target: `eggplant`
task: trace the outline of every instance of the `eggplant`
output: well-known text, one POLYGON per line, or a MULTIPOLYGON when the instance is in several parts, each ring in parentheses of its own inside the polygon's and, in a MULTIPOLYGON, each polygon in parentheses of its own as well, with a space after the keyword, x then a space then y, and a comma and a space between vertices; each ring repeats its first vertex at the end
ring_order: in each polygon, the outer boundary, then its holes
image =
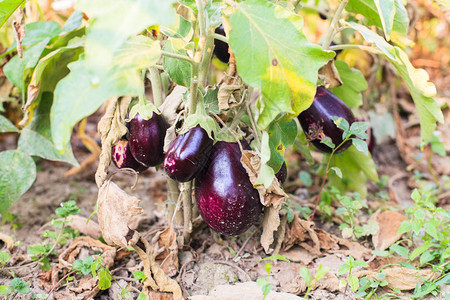
POLYGON ((166 153, 163 166, 168 176, 173 179, 180 182, 186 182, 195 178, 204 167, 208 160, 213 146, 213 140, 209 138, 207 132, 201 127, 198 125, 195 127, 190 129, 185 133, 178 136, 173 142, 166 153))
MULTIPOLYGON (((228 51, 229 47, 227 43, 217 39, 214 39, 214 45, 215 45, 214 49, 214 53, 219 60, 225 63, 229 62, 230 55, 228 51)), ((226 36, 224 28, 222 24, 220 26, 215 29, 215 33, 224 36, 226 36)))
POLYGON ((275 176, 281 184, 283 184, 287 178, 287 167, 285 162, 284 161, 280 169, 275 175, 275 176))
POLYGON ((164 149, 163 151, 165 135, 168 127, 166 122, 162 116, 154 112, 151 119, 147 120, 143 119, 138 113, 130 122, 130 138, 129 143, 131 152, 136 160, 140 163, 148 167, 151 166, 156 166, 162 163, 164 159, 164 149))
POLYGON ((241 153, 238 143, 219 141, 214 145, 209 159, 204 172, 201 172, 195 181, 195 195, 198 208, 204 221, 214 230, 225 235, 239 235, 247 230, 258 221, 262 210, 259 194, 250 181, 247 173, 240 161, 241 153))
MULTIPOLYGON (((326 136, 330 137, 335 146, 338 147, 343 142, 342 135, 343 131, 337 127, 332 119, 333 116, 341 117, 346 120, 350 125, 355 121, 355 117, 349 107, 340 99, 322 86, 318 86, 312 105, 298 116, 299 121, 305 133, 315 147, 324 152, 331 153, 333 149, 322 143, 321 140, 326 136)), ((348 140, 336 150, 337 153, 342 152, 351 146, 352 142, 348 140)))
POLYGON ((129 143, 126 139, 120 139, 117 144, 112 147, 112 159, 114 163, 119 169, 126 168, 131 168, 138 172, 141 172, 149 168, 145 166, 136 161, 132 154, 130 150, 129 143))

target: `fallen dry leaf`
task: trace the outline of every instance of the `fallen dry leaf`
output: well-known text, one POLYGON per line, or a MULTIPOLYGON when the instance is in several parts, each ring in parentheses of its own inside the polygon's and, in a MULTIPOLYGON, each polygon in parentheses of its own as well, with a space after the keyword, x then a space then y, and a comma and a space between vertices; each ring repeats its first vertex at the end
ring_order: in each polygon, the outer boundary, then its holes
POLYGON ((0 234, 0 241, 3 241, 5 245, 8 250, 12 250, 14 247, 14 243, 13 239, 9 236, 5 234, 1 233, 0 234))
POLYGON ((266 253, 272 253, 274 249, 270 247, 274 240, 274 232, 276 232, 280 224, 279 212, 281 205, 277 207, 272 206, 264 208, 263 231, 260 241, 266 253))
POLYGON ((300 262, 303 264, 307 265, 313 261, 316 257, 317 256, 313 256, 310 252, 303 248, 299 246, 293 246, 293 247, 286 251, 282 251, 279 253, 288 259, 292 262, 300 262))
POLYGON ((397 212, 391 211, 385 211, 380 214, 374 217, 379 226, 378 232, 372 237, 372 241, 376 250, 384 250, 388 248, 398 240, 401 238, 402 234, 397 234, 400 225, 406 218, 405 216, 397 212))
POLYGON ((85 235, 89 236, 95 239, 99 239, 101 236, 101 230, 99 224, 94 221, 90 220, 88 222, 88 219, 79 215, 75 215, 70 217, 69 221, 67 222, 67 226, 73 229, 73 230, 77 230, 81 233, 85 235))
MULTIPOLYGON (((389 267, 382 270, 386 273, 385 279, 388 283, 387 287, 392 289, 396 288, 402 290, 410 290, 414 289, 419 281, 423 283, 423 278, 430 281, 434 280, 440 276, 440 274, 435 272, 430 269, 424 269, 420 270, 414 269, 410 269, 403 267, 396 266, 394 267, 389 267)), ((369 271, 362 271, 360 272, 356 272, 352 274, 360 278, 361 277, 366 276, 370 279, 376 279, 379 272, 369 271)))
POLYGON ((178 272, 179 265, 178 256, 178 247, 176 239, 176 234, 172 227, 169 227, 162 232, 158 232, 153 239, 153 244, 159 246, 158 253, 155 258, 156 260, 167 275, 171 277, 175 276, 178 272))
POLYGON ((106 242, 111 246, 126 247, 134 245, 139 240, 139 233, 135 231, 135 227, 138 223, 136 219, 139 215, 143 214, 143 209, 139 206, 140 200, 133 196, 129 195, 113 182, 109 180, 103 184, 99 191, 97 202, 97 211, 98 219, 103 236, 106 242))

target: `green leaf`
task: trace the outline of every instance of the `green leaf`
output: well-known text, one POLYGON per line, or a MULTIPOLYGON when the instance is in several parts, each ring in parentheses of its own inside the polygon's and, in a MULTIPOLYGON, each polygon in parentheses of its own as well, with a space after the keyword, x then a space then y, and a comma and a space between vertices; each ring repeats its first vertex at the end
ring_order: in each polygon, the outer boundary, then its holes
POLYGON ((3 296, 10 293, 14 293, 14 288, 11 286, 0 285, 0 296, 3 296))
MULTIPOLYGON (((182 86, 189 87, 190 85, 191 70, 191 66, 189 62, 168 57, 163 57, 163 66, 164 70, 168 73, 171 80, 177 84, 182 86)), ((184 48, 184 42, 175 39, 169 38, 165 43, 162 50, 172 53, 184 55, 188 55, 186 50, 184 48)))
POLYGON ((301 267, 299 271, 302 278, 304 279, 306 286, 309 286, 311 284, 312 280, 312 278, 309 269, 305 267, 301 267))
POLYGON ((346 24, 361 33, 366 41, 374 43, 378 49, 382 52, 395 68, 397 72, 403 79, 408 87, 417 108, 420 120, 422 141, 431 138, 436 127, 436 122, 444 123, 443 114, 438 105, 433 98, 436 94, 436 88, 434 84, 428 81, 429 77, 426 71, 422 69, 415 69, 408 58, 408 55, 400 48, 389 44, 382 38, 374 32, 362 25, 351 22, 346 24))
POLYGON ((297 124, 294 119, 288 122, 280 121, 272 123, 268 129, 269 136, 270 158, 268 164, 276 173, 280 169, 284 161, 285 150, 293 144, 296 138, 298 133, 298 129, 297 124))
POLYGON ((320 264, 315 275, 315 276, 314 280, 317 281, 321 279, 330 269, 329 267, 324 267, 320 264))
POLYGON ((261 184, 265 186, 266 188, 270 186, 275 176, 275 174, 274 169, 269 166, 268 163, 271 157, 271 151, 270 140, 269 134, 265 131, 263 131, 263 134, 261 144, 261 166, 256 182, 256 184, 261 184))
POLYGON ((161 1, 157 0, 117 0, 112 2, 107 0, 98 0, 96 1, 86 0, 77 1, 76 8, 94 17, 90 19, 89 31, 87 33, 85 52, 88 65, 102 66, 107 69, 113 64, 115 53, 129 37, 133 36, 150 26, 158 24, 163 25, 172 24, 175 16, 174 0, 161 1))
POLYGON ((333 53, 322 50, 319 46, 309 42, 302 33, 303 21, 301 17, 283 8, 265 0, 249 0, 244 2, 236 3, 235 10, 231 16, 230 23, 232 28, 229 38, 229 44, 236 57, 239 74, 248 84, 261 90, 263 96, 259 103, 260 115, 258 119, 258 124, 263 130, 276 118, 279 113, 286 113, 291 117, 296 116, 311 105, 316 91, 316 85, 318 74, 318 69, 333 57, 333 53), (282 34, 279 33, 282 27, 282 34))
POLYGON ((350 0, 346 7, 347 11, 363 15, 366 19, 368 25, 375 25, 383 29, 385 35, 388 41, 393 30, 401 35, 406 36, 408 29, 409 21, 407 12, 402 0, 350 0))
POLYGON ((8 20, 11 15, 21 4, 25 2, 25 0, 4 0, 0 1, 0 27, 8 20))
POLYGON ((427 263, 435 259, 435 255, 430 251, 425 251, 420 257, 420 265, 422 266, 427 263))
POLYGON ((338 177, 341 178, 343 177, 341 169, 337 167, 331 167, 330 170, 333 170, 338 177))
POLYGON ((53 143, 51 131, 50 116, 50 112, 53 101, 53 94, 48 92, 44 92, 38 101, 38 105, 35 109, 31 123, 22 130, 18 143, 18 148, 31 155, 38 156, 45 159, 70 163, 75 166, 80 166, 73 154, 70 142, 67 145, 63 153, 58 152, 53 143))
POLYGON ((79 121, 96 111, 101 104, 111 97, 123 95, 136 96, 143 92, 143 83, 137 71, 131 69, 121 70, 117 68, 113 68, 108 71, 95 66, 82 59, 67 65, 71 72, 57 84, 54 96, 54 102, 52 107, 50 116, 52 137, 56 148, 60 151, 64 150, 69 141, 73 126, 79 121))
POLYGON ((59 35, 62 36, 68 33, 77 29, 81 26, 83 17, 83 13, 80 11, 74 11, 66 21, 59 35))
POLYGON ((36 166, 32 158, 27 154, 19 150, 9 150, 7 151, 0 152, 0 214, 4 217, 8 212, 10 206, 24 194, 32 185, 36 177, 36 166))
POLYGON ((65 218, 71 215, 75 215, 80 213, 81 211, 77 206, 75 201, 74 200, 70 200, 66 202, 62 202, 58 208, 55 211, 58 217, 63 218, 65 218))
POLYGON ((13 84, 19 88, 23 95, 25 94, 25 81, 28 77, 26 72, 27 70, 35 67, 41 55, 49 41, 49 38, 45 38, 42 42, 31 47, 23 51, 23 57, 21 60, 17 55, 12 58, 8 63, 4 65, 3 70, 6 76, 13 84))
POLYGON ((30 293, 30 288, 27 282, 24 281, 19 278, 15 277, 17 278, 12 279, 10 283, 10 284, 16 291, 17 292, 21 294, 26 294, 30 293))
POLYGON ((367 192, 365 185, 367 179, 377 182, 378 180, 378 176, 375 165, 369 152, 367 155, 357 150, 354 146, 352 146, 342 153, 333 155, 330 164, 331 167, 337 167, 341 169, 343 175, 342 179, 332 173, 329 174, 329 185, 336 187, 343 193, 346 191, 355 191, 360 193, 363 198, 367 192))
POLYGON ((304 171, 300 171, 298 175, 299 178, 305 186, 311 186, 313 182, 312 179, 311 175, 308 172, 304 171))
POLYGON ((136 281, 144 282, 145 281, 147 277, 143 271, 135 271, 134 273, 133 271, 133 276, 136 281))
POLYGON ((391 245, 389 249, 393 251, 399 255, 403 257, 408 257, 409 251, 410 250, 406 248, 397 244, 391 245))
POLYGON ((281 260, 286 262, 290 262, 290 260, 284 256, 280 254, 275 254, 277 255, 271 255, 273 256, 266 257, 260 260, 260 261, 273 260, 273 259, 277 260, 281 260))
POLYGON ((327 136, 325 137, 319 142, 322 143, 331 148, 334 149, 336 146, 332 141, 330 137, 327 136))
POLYGON ((402 222, 397 232, 397 234, 400 234, 408 232, 412 229, 412 225, 410 221, 406 221, 406 220, 402 222))
POLYGON ((436 224, 432 224, 434 223, 430 221, 426 221, 423 226, 425 230, 425 232, 431 236, 436 239, 438 239, 438 233, 436 224))
POLYGON ((189 42, 193 33, 192 28, 192 26, 191 22, 187 20, 183 17, 179 15, 177 15, 176 22, 171 26, 160 26, 160 30, 161 32, 169 37, 184 40, 185 42, 189 42), (191 33, 188 37, 189 33, 191 33))
POLYGON ((115 57, 116 57, 115 64, 122 68, 130 68, 141 69, 148 68, 155 65, 160 59, 161 54, 160 41, 158 40, 152 40, 151 38, 141 35, 132 37, 123 44, 118 50, 115 57))
POLYGON ((22 42, 23 46, 33 45, 39 43, 44 40, 48 38, 49 41, 58 36, 61 32, 61 26, 57 22, 53 21, 38 21, 27 24, 25 30, 26 33, 22 42))
POLYGON ((365 154, 366 155, 368 155, 368 147, 367 143, 363 140, 357 138, 353 138, 352 141, 353 146, 359 151, 365 154))
POLYGON ((342 85, 329 90, 333 93, 350 107, 359 107, 362 103, 362 96, 361 92, 368 88, 367 82, 363 74, 358 70, 354 68, 350 68, 346 62, 340 60, 336 60, 335 65, 339 73, 339 75, 343 83, 342 85))
POLYGON ((219 114, 220 112, 219 106, 218 103, 218 93, 219 89, 216 87, 214 88, 207 88, 206 90, 206 94, 204 98, 204 103, 205 111, 208 113, 212 113, 219 114))
POLYGON ((372 254, 378 256, 383 257, 387 257, 389 255, 389 251, 373 250, 372 249, 372 254))
POLYGON ((10 257, 9 253, 1 251, 0 252, 0 263, 1 265, 5 265, 6 263, 10 261, 11 257, 10 257))
POLYGON ((354 293, 358 288, 359 286, 359 281, 358 277, 354 276, 355 275, 350 275, 348 279, 348 283, 354 293))
POLYGON ((108 268, 102 268, 98 273, 99 283, 98 281, 98 286, 100 290, 105 290, 112 286, 111 285, 112 276, 108 268))
POLYGON ((14 125, 14 124, 5 117, 2 115, 0 115, 0 133, 9 132, 19 132, 19 131, 14 125))

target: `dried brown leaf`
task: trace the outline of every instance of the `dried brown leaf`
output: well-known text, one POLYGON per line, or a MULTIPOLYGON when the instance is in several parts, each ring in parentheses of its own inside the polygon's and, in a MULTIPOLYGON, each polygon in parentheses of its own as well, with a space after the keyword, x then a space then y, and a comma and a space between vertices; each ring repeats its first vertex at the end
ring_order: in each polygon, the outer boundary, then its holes
POLYGON ((177 118, 178 112, 182 110, 184 105, 182 99, 184 94, 187 90, 187 88, 180 86, 176 86, 170 94, 166 98, 163 103, 159 108, 159 110, 164 117, 164 118, 170 125, 174 124, 177 118))
POLYGON ((239 104, 239 103, 244 86, 242 85, 235 85, 237 84, 229 85, 224 85, 224 84, 219 87, 218 95, 218 99, 219 109, 221 110, 225 110, 230 108, 239 104))
POLYGON ((397 234, 397 232, 400 227, 400 225, 406 218, 405 216, 397 212, 391 211, 385 211, 380 214, 374 217, 379 226, 378 232, 372 237, 372 241, 376 250, 384 250, 388 248, 398 240, 401 238, 402 234, 397 234))
POLYGON ((334 60, 330 60, 326 65, 319 69, 319 79, 323 81, 324 82, 324 86, 328 89, 333 88, 339 86, 341 86, 343 82, 342 81, 338 72, 334 64, 334 60))
POLYGON ((171 277, 175 276, 178 272, 179 265, 178 256, 178 247, 176 239, 176 234, 172 227, 169 227, 162 232, 158 232, 153 240, 153 244, 157 244, 159 247, 158 253, 155 258, 156 260, 167 275, 171 277))
POLYGON ((293 247, 286 251, 282 251, 279 253, 288 259, 292 262, 299 262, 303 264, 307 265, 313 261, 316 257, 317 256, 312 255, 310 252, 303 248, 299 246, 293 246, 293 247))
POLYGON ((260 241, 266 253, 272 253, 274 249, 270 247, 274 240, 274 232, 276 232, 280 224, 279 212, 281 208, 281 205, 277 206, 278 207, 272 206, 264 208, 263 231, 260 241))
MULTIPOLYGON (((382 270, 386 275, 385 279, 388 283, 387 287, 392 289, 396 288, 402 290, 411 290, 415 288, 418 282, 423 283, 423 278, 429 281, 432 281, 438 278, 441 275, 430 269, 424 269, 420 270, 416 269, 410 269, 403 267, 396 266, 394 267, 389 267, 382 270)), ((362 271, 360 272, 356 272, 352 275, 359 277, 366 276, 370 279, 376 279, 379 272, 371 271, 362 271)))
POLYGON ((365 260, 369 259, 372 255, 372 251, 371 250, 356 242, 354 242, 334 236, 333 236, 339 244, 340 248, 339 250, 331 250, 328 252, 333 253, 339 253, 343 254, 347 256, 350 255, 354 257, 355 259, 360 260, 365 260))
POLYGON ((95 239, 99 239, 101 236, 101 230, 99 224, 91 220, 88 221, 88 219, 84 217, 77 215, 73 215, 75 216, 71 216, 70 220, 67 222, 67 226, 75 230, 77 230, 81 233, 85 235, 89 236, 95 239))
POLYGON ((244 150, 241 157, 241 162, 247 173, 251 182, 257 190, 260 196, 261 202, 266 207, 272 206, 276 207, 280 206, 282 201, 288 197, 282 188, 278 180, 274 178, 271 184, 268 188, 265 188, 264 185, 256 184, 256 182, 261 166, 261 161, 259 155, 254 151, 248 150, 244 150))
POLYGON ((143 213, 143 209, 139 206, 140 200, 133 196, 129 195, 114 183, 108 180, 103 185, 99 191, 97 202, 97 213, 99 222, 103 237, 108 244, 112 246, 123 247, 133 246, 139 240, 139 234, 136 230, 135 224, 138 224, 137 217, 143 213))
POLYGON ((0 234, 0 241, 2 241, 5 245, 8 250, 12 250, 14 247, 14 243, 13 239, 9 236, 5 234, 1 233, 0 234))
POLYGON ((101 137, 102 148, 99 160, 99 164, 95 176, 96 183, 99 188, 102 186, 107 177, 107 170, 111 162, 111 156, 112 146, 123 136, 128 132, 128 130, 125 124, 125 117, 127 113, 129 105, 131 101, 131 97, 122 97, 120 98, 112 98, 109 100, 109 104, 104 115, 98 123, 98 131, 101 137))

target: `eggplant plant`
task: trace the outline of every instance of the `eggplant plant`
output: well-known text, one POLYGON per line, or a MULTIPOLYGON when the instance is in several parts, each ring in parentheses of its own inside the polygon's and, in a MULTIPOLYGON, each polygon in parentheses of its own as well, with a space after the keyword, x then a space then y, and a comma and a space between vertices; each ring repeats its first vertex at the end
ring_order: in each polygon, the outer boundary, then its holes
MULTIPOLYGON (((0 213, 4 216, 12 205, 33 183, 37 169, 31 156, 79 165, 72 152, 70 141, 73 127, 95 112, 105 103, 116 103, 106 110, 118 121, 101 127, 104 152, 99 163, 106 171, 111 159, 119 167, 130 167, 138 171, 162 165, 169 178, 168 193, 181 196, 167 203, 167 220, 183 227, 182 233, 187 243, 197 212, 195 202, 203 219, 213 230, 230 235, 241 234, 258 222, 263 211, 276 217, 287 196, 278 197, 277 204, 267 200, 260 190, 279 185, 286 179, 285 153, 294 143, 306 158, 311 150, 309 142, 322 151, 322 189, 326 184, 337 185, 342 192, 352 190, 362 193, 366 179, 377 181, 377 172, 366 145, 368 123, 354 121, 362 104, 362 91, 368 88, 364 76, 345 61, 345 52, 350 50, 367 51, 390 63, 410 91, 420 118, 422 141, 431 138, 437 122, 443 122, 442 112, 434 100, 435 90, 424 70, 414 68, 408 58, 405 43, 409 23, 404 2, 344 0, 340 2, 321 0, 328 8, 325 15, 312 1, 223 0, 111 1, 78 0, 73 13, 63 27, 55 22, 39 21, 25 25, 25 38, 6 52, 14 56, 3 66, 3 72, 16 89, 25 110, 24 119, 18 128, 0 115, 0 132, 20 132, 18 149, 0 152, 0 205, 0 213), (313 20, 319 21, 319 14, 328 25, 328 30, 320 39, 310 40, 305 33, 313 20), (127 107, 120 107, 126 97, 138 100, 127 107), (220 66, 214 65, 213 54, 225 63, 220 66), (184 87, 183 93, 175 96, 175 86, 184 87), (129 128, 125 127, 125 115, 129 112, 129 128), (334 60, 336 53, 342 50, 341 60, 334 60), (128 141, 119 141, 126 134, 130 135, 128 141), (354 41, 350 45, 341 41, 354 41)), ((23 1, 0 2, 0 11, 7 13, 0 18, 1 26, 23 1)), ((105 179, 97 175, 99 188, 105 179)), ((263 228, 273 232, 278 228, 263 228)))

